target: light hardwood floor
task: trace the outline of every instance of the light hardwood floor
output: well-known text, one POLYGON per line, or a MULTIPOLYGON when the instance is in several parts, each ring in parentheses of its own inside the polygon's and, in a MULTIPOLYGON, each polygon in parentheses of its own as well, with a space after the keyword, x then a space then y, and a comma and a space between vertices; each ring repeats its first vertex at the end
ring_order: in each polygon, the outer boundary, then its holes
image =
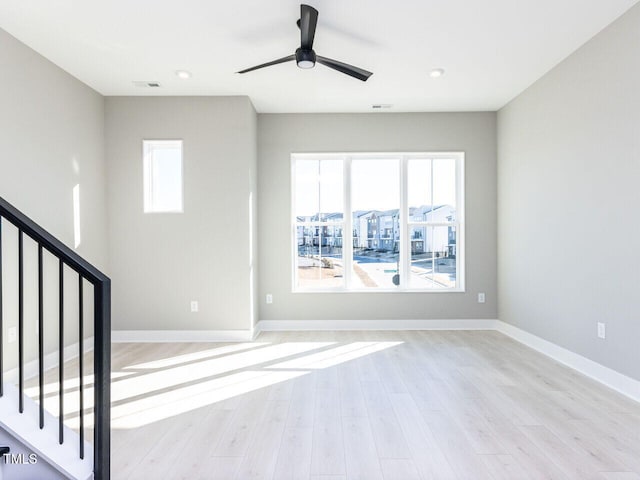
POLYGON ((410 332, 327 332, 263 333, 255 342, 240 344, 115 344, 113 349, 112 478, 117 479, 154 479, 397 480, 438 479, 449 480, 519 479, 640 480, 640 405, 494 331, 414 331, 410 332))

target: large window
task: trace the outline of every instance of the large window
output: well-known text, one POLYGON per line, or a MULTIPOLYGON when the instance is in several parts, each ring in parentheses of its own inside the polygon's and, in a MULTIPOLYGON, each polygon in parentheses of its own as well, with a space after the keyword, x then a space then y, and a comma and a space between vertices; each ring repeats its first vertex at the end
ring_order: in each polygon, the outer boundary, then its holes
POLYGON ((455 153, 342 154, 292 154, 292 171, 293 291, 464 291, 464 180, 464 154, 455 153))
POLYGON ((182 175, 183 171, 182 158, 182 140, 143 140, 144 213, 174 213, 183 211, 183 184, 182 175))

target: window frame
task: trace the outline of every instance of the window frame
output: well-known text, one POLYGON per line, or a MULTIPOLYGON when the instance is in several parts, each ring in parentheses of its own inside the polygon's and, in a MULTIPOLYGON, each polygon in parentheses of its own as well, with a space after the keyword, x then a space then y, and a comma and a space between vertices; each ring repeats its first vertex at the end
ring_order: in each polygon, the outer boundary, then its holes
POLYGON ((142 172, 143 182, 143 214, 179 214, 184 213, 184 141, 181 139, 142 139, 142 146, 143 170, 142 172), (152 209, 153 203, 153 163, 150 157, 150 151, 154 145, 160 145, 163 144, 175 144, 179 145, 180 151, 180 206, 178 209, 164 210, 158 210, 152 209))
POLYGON ((466 292, 465 266, 465 151, 448 151, 446 152, 368 152, 346 153, 290 153, 291 191, 290 215, 291 233, 291 243, 290 254, 293 255, 291 266, 291 277, 292 293, 462 293, 466 292), (398 160, 399 170, 400 212, 407 212, 400 216, 400 238, 399 265, 400 285, 393 288, 356 288, 350 287, 353 257, 353 218, 351 192, 351 164, 353 160, 376 160, 393 159, 398 160), (455 160, 456 186, 456 220, 451 222, 418 222, 409 220, 408 189, 408 164, 410 160, 426 160, 446 159, 455 160), (296 164, 297 160, 343 160, 343 222, 298 222, 296 214, 295 184, 296 180, 296 164), (456 286, 449 288, 418 288, 410 286, 411 237, 409 233, 412 226, 436 227, 441 226, 454 227, 456 231, 456 286), (342 248, 343 272, 343 285, 339 287, 297 287, 298 251, 297 227, 338 226, 343 230, 342 248), (349 241, 345 241, 345 231, 349 236, 349 241))

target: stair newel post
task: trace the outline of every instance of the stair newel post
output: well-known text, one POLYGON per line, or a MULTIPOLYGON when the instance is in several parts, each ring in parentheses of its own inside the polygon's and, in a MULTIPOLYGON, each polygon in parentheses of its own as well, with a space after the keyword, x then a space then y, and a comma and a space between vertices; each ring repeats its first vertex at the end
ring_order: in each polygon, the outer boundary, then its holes
POLYGON ((94 380, 95 378, 94 399, 95 404, 94 411, 94 471, 96 480, 110 480, 110 442, 111 396, 110 392, 111 380, 110 376, 111 368, 111 281, 107 278, 94 284, 94 380))

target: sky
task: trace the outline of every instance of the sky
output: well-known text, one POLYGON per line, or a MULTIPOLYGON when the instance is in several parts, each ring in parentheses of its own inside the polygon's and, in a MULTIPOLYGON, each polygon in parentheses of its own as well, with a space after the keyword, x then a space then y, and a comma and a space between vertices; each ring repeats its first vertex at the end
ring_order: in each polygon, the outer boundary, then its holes
POLYGON ((157 211, 177 211, 182 210, 182 147, 181 142, 163 141, 157 141, 145 153, 145 176, 149 176, 148 181, 150 190, 147 200, 154 206, 148 205, 146 210, 157 211))
MULTIPOLYGON (((318 212, 343 212, 343 165, 341 160, 304 160, 296 161, 296 183, 295 188, 296 216, 311 216, 318 212)), ((400 208, 400 161, 396 159, 353 159, 351 171, 351 194, 352 210, 387 210, 400 208)), ((410 208, 422 205, 455 205, 455 159, 410 159, 408 163, 408 199, 410 208), (432 168, 435 181, 432 187, 431 176, 432 168)))

